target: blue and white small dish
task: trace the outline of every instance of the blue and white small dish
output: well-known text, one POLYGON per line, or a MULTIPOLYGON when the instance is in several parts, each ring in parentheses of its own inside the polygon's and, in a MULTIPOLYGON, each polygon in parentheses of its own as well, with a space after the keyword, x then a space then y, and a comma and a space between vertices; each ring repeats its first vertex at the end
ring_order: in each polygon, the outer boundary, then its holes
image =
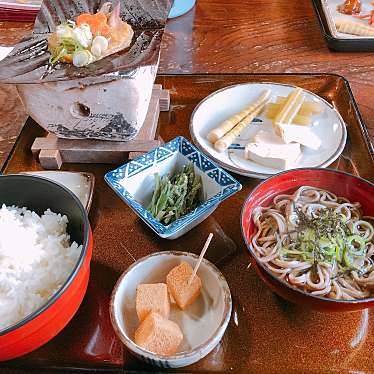
POLYGON ((177 137, 171 141, 145 154, 106 174, 105 179, 109 185, 143 220, 148 226, 162 238, 175 239, 184 234, 207 218, 217 207, 222 201, 241 190, 241 184, 202 153, 183 137, 177 137), (162 176, 167 174, 173 175, 190 162, 194 163, 195 173, 201 176, 203 187, 203 201, 195 210, 166 226, 157 221, 146 208, 150 203, 155 186, 154 177, 156 173, 162 176))

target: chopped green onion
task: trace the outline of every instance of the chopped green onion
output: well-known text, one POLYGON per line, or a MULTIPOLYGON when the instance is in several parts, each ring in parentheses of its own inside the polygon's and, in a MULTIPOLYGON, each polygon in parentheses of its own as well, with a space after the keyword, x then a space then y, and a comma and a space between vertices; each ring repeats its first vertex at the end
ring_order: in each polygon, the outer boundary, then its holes
POLYGON ((349 251, 352 256, 360 256, 364 255, 365 247, 365 242, 363 238, 361 236, 357 235, 352 235, 347 238, 347 247, 349 251))
POLYGON ((315 266, 318 264, 325 264, 338 267, 339 273, 343 273, 361 269, 365 262, 365 254, 367 242, 373 238, 374 234, 374 230, 372 225, 366 221, 361 220, 354 223, 353 226, 349 226, 346 217, 330 208, 323 209, 315 216, 310 217, 295 207, 295 210, 298 217, 296 224, 296 236, 289 235, 289 245, 281 247, 280 254, 286 258, 291 258, 308 262, 315 266))
POLYGON ((360 235, 361 233, 359 229, 360 225, 362 227, 366 227, 369 229, 369 233, 368 235, 364 237, 365 242, 368 242, 372 240, 374 233, 374 229, 372 225, 367 221, 360 220, 356 222, 355 222, 353 226, 353 233, 356 234, 360 235))

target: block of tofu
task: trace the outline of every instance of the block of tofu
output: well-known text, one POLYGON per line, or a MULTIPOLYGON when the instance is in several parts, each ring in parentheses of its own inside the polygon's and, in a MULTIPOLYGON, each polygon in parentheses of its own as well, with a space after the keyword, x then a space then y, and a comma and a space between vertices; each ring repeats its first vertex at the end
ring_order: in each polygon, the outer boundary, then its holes
POLYGON ((165 318, 169 318, 170 310, 170 306, 168 290, 166 283, 158 283, 156 284, 142 284, 138 285, 136 292, 136 310, 139 320, 142 321, 146 318, 149 313, 155 312, 165 318))
POLYGON ((196 275, 188 285, 188 283, 193 272, 192 267, 186 262, 181 262, 181 264, 172 269, 168 274, 166 278, 167 285, 170 293, 174 299, 177 305, 183 310, 193 303, 200 294, 202 285, 201 279, 196 275))
POLYGON ((270 132, 261 130, 254 136, 254 141, 248 144, 245 149, 245 158, 252 160, 262 165, 277 169, 287 169, 291 168, 298 157, 300 156, 301 152, 300 144, 294 143, 287 144, 283 142, 281 138, 270 132))
POLYGON ((280 133, 282 138, 285 143, 289 143, 294 142, 298 143, 314 150, 318 150, 321 144, 321 141, 318 136, 313 133, 309 127, 291 124, 279 124, 280 133))
POLYGON ((153 353, 164 356, 169 356, 174 355, 177 351, 179 346, 183 339, 183 333, 177 324, 167 319, 156 313, 152 312, 146 317, 135 332, 135 343, 139 346, 153 353))

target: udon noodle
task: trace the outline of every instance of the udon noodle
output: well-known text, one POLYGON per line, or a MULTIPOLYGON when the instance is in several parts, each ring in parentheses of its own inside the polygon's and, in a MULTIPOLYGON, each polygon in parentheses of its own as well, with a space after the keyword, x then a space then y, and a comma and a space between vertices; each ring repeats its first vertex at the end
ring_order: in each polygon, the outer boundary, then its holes
POLYGON ((344 198, 322 189, 307 186, 303 186, 290 195, 283 194, 275 197, 271 206, 267 207, 258 207, 253 210, 252 218, 258 230, 251 237, 250 244, 252 249, 262 263, 276 276, 309 293, 335 299, 360 299, 368 297, 374 288, 374 247, 373 240, 374 230, 372 224, 374 217, 363 216, 360 204, 351 202, 344 198))

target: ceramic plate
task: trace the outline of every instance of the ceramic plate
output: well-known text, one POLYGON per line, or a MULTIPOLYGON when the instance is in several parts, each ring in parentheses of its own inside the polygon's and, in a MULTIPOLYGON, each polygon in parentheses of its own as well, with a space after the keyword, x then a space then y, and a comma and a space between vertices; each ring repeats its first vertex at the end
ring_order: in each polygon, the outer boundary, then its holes
POLYGON ((72 191, 80 200, 82 204, 85 208, 88 213, 91 206, 94 188, 95 178, 93 174, 89 173, 78 172, 56 171, 34 171, 32 172, 23 172, 23 174, 28 174, 43 177, 49 179, 62 185, 72 191))
MULTIPOLYGON (((271 131, 272 126, 271 121, 262 116, 255 119, 252 124, 244 130, 229 149, 222 153, 216 151, 207 139, 207 134, 220 123, 234 114, 239 112, 251 102, 255 100, 266 89, 270 89, 272 93, 272 102, 275 102, 276 96, 286 96, 296 87, 291 85, 272 83, 247 83, 226 87, 211 94, 198 104, 191 117, 190 130, 193 140, 200 149, 207 154, 219 164, 230 171, 246 176, 264 179, 283 170, 263 166, 244 158, 244 148, 247 143, 252 140, 255 134, 261 129, 271 131)), ((320 103, 323 108, 322 114, 313 116, 311 129, 322 141, 321 147, 316 151, 302 147, 302 154, 294 163, 293 168, 316 167, 326 167, 336 160, 343 150, 345 145, 347 134, 345 123, 336 109, 326 101, 314 93, 304 90, 306 100, 320 103)))
MULTIPOLYGON (((322 5, 326 15, 326 19, 331 33, 335 38, 348 39, 373 39, 374 37, 366 36, 359 36, 353 35, 337 32, 335 25, 336 20, 342 19, 361 24, 368 25, 368 19, 359 19, 350 15, 346 15, 341 13, 337 10, 338 5, 344 4, 344 0, 322 0, 322 5)), ((361 0, 362 6, 360 15, 366 15, 370 13, 373 8, 371 5, 371 0, 361 0)))

